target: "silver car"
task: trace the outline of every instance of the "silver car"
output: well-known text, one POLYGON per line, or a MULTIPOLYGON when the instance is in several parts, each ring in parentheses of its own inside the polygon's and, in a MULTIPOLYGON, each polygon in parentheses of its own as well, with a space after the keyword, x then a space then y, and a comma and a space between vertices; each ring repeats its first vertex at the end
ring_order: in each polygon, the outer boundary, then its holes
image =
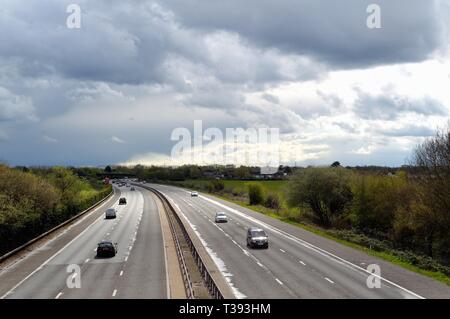
POLYGON ((226 214, 223 212, 218 212, 217 214, 216 212, 215 218, 215 222, 218 223, 224 223, 228 222, 228 218, 226 214))
POLYGON ((251 248, 263 248, 267 249, 269 247, 268 236, 263 229, 259 228, 253 227, 248 229, 247 234, 247 245, 251 248))

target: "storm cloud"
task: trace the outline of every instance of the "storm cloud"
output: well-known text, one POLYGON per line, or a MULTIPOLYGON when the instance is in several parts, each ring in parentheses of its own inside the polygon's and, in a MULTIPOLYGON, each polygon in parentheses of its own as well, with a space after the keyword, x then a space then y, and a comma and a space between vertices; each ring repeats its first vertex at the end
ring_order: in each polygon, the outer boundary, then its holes
POLYGON ((339 158, 357 163, 396 164, 413 145, 448 118, 450 103, 446 89, 450 85, 449 26, 448 20, 450 8, 444 1, 398 0, 359 1, 289 0, 271 1, 267 0, 229 1, 172 0, 158 1, 81 0, 81 29, 68 29, 66 25, 68 0, 3 0, 0 11, 0 157, 12 164, 31 165, 101 165, 126 162, 133 158, 146 158, 146 153, 161 159, 168 155, 173 144, 169 136, 176 127, 191 128, 194 120, 203 120, 205 127, 216 127, 224 131, 227 127, 279 127, 285 149, 293 149, 286 157, 286 163, 320 163, 339 158), (382 29, 369 29, 366 25, 367 5, 374 2, 381 6, 382 29), (421 126, 413 126, 420 119, 421 126))

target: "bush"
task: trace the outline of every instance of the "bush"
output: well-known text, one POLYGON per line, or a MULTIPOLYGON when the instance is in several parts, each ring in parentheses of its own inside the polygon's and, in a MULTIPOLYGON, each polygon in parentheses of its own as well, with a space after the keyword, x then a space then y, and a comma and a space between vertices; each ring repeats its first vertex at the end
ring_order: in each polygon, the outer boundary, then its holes
POLYGON ((309 168, 298 171, 291 179, 289 183, 288 200, 288 204, 292 207, 303 207, 306 205, 310 208, 318 222, 324 226, 330 226, 333 219, 344 212, 352 200, 353 196, 349 183, 349 172, 344 168, 336 167, 334 168, 309 168))
POLYGON ((281 207, 281 201, 279 195, 275 193, 272 192, 268 194, 264 202, 264 206, 271 209, 276 209, 274 210, 279 211, 281 207))
POLYGON ((98 191, 94 189, 86 182, 82 181, 69 170, 61 168, 51 169, 34 169, 32 173, 9 168, 0 164, 0 255, 15 248, 66 220, 75 214, 87 208, 107 195, 112 190, 110 186, 98 191))
POLYGON ((263 203, 264 199, 263 190, 261 186, 262 185, 254 184, 250 184, 247 186, 248 188, 249 204, 252 205, 258 205, 262 203, 263 203))
POLYGON ((207 187, 208 191, 209 192, 211 193, 216 192, 214 193, 220 192, 224 190, 225 186, 223 182, 224 181, 218 180, 211 180, 213 181, 209 182, 207 187))

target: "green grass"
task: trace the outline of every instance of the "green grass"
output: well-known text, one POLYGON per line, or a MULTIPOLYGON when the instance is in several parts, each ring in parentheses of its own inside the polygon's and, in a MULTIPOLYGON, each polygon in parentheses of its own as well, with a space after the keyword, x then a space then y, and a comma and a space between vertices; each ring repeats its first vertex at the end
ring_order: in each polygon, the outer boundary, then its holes
POLYGON ((379 258, 397 265, 414 272, 427 276, 444 283, 450 286, 450 277, 449 277, 443 273, 425 270, 410 263, 388 252, 381 252, 372 250, 366 247, 340 238, 332 234, 326 230, 314 225, 306 224, 294 221, 286 217, 281 216, 270 209, 260 206, 254 206, 250 205, 246 202, 233 199, 228 197, 215 194, 212 194, 213 196, 239 205, 248 208, 265 215, 301 228, 323 237, 333 240, 339 243, 366 253, 369 255, 379 258))
MULTIPOLYGON (((222 180, 226 190, 221 194, 215 193, 211 195, 253 210, 268 216, 301 228, 323 237, 333 240, 339 243, 366 253, 370 255, 387 261, 419 274, 427 276, 444 283, 450 286, 450 277, 441 272, 427 270, 419 267, 406 260, 399 257, 388 251, 376 251, 365 246, 348 240, 343 239, 333 233, 314 224, 304 222, 298 210, 288 207, 285 196, 287 181, 251 181, 229 180, 222 180), (282 207, 278 212, 260 205, 254 206, 249 204, 246 196, 248 183, 254 183, 262 185, 265 192, 272 192, 277 193, 282 201, 282 207), (239 193, 243 196, 233 196, 232 193, 239 193)), ((175 185, 207 192, 208 180, 187 180, 187 181, 171 183, 175 185)))

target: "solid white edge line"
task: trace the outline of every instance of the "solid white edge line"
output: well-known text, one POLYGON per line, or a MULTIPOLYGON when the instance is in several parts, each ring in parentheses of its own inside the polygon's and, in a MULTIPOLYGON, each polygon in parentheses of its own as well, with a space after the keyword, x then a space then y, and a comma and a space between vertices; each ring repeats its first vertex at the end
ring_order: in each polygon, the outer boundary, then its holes
POLYGON ((310 243, 302 239, 296 237, 274 226, 272 226, 256 218, 248 216, 244 213, 236 209, 229 207, 226 205, 209 198, 199 194, 199 197, 214 204, 251 221, 259 224, 266 228, 270 229, 284 236, 289 239, 300 243, 314 251, 318 252, 325 256, 327 256, 332 260, 346 264, 352 268, 362 271, 374 277, 376 277, 420 299, 425 299, 424 297, 405 288, 379 275, 373 273, 364 268, 350 262, 321 248, 310 243))
MULTIPOLYGON (((3 299, 12 293, 16 289, 37 272, 42 269, 42 268, 59 254, 71 244, 80 237, 88 230, 94 225, 102 218, 103 218, 103 214, 102 214, 89 225, 80 233, 70 241, 54 254, 45 261, 32 272, 24 278, 12 288, 2 296, 1 295, 0 299, 3 299)), ((108 202, 108 200, 107 200, 98 207, 93 210, 90 214, 91 214, 98 210, 108 202)), ((96 249, 93 250, 96 251, 96 249)))

